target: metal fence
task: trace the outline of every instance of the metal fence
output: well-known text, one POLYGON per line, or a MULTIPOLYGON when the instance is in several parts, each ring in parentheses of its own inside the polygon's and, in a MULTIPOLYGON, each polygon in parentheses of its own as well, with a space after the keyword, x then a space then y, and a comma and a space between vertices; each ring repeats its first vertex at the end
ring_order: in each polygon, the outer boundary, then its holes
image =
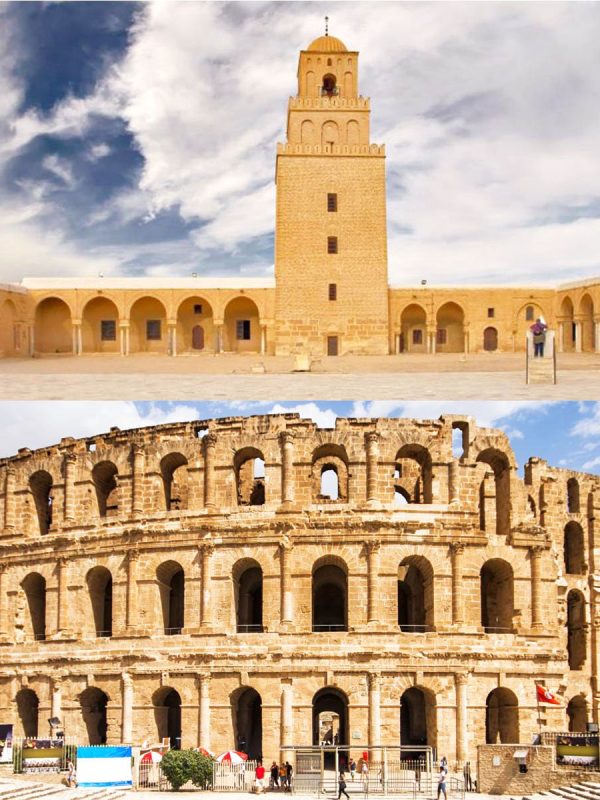
POLYGON ((17 774, 24 773, 40 773, 59 772, 65 770, 68 760, 76 761, 76 741, 73 737, 57 738, 47 737, 43 738, 35 737, 15 737, 13 741, 13 772, 17 774))
POLYGON ((257 765, 257 761, 249 760, 241 764, 221 763, 213 762, 213 791, 228 791, 249 792, 252 788, 255 782, 255 772, 257 765))

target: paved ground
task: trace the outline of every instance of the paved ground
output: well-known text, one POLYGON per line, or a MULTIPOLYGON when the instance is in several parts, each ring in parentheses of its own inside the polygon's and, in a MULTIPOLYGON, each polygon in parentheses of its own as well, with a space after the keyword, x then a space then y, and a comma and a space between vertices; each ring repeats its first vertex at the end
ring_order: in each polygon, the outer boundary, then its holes
POLYGON ((600 399, 600 356, 592 354, 562 354, 558 359, 558 385, 525 385, 524 354, 505 354, 357 357, 324 358, 314 364, 312 373, 293 373, 293 360, 288 358, 232 355, 170 358, 166 356, 141 355, 124 358, 116 356, 47 357, 32 359, 5 359, 0 362, 0 399, 159 400, 219 400, 237 398, 256 400, 459 399, 573 399, 600 399))

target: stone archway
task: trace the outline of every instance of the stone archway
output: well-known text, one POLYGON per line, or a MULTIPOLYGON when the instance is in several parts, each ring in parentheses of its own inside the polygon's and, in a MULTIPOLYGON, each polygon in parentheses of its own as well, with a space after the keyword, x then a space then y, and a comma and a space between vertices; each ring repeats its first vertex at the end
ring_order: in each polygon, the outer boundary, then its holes
POLYGON ((206 299, 200 296, 193 296, 187 298, 180 303, 177 312, 177 353, 198 353, 204 351, 215 352, 215 331, 212 306, 206 299))
POLYGON ((129 349, 130 353, 143 352, 166 353, 168 349, 168 335, 166 321, 166 311, 164 305, 157 299, 147 295, 135 301, 130 310, 129 349))
MULTIPOLYGON (((319 746, 324 740, 327 744, 343 746, 349 744, 349 724, 348 699, 345 693, 336 687, 325 687, 314 695, 312 705, 312 740, 313 746, 319 746)), ((335 756, 333 752, 324 752, 325 768, 332 768, 335 763, 335 756)))
POLYGON ((107 741, 108 722, 107 721, 107 707, 109 699, 105 692, 95 687, 90 687, 80 694, 80 702, 82 717, 86 728, 89 745, 104 745, 107 741))
POLYGON ((247 753, 250 759, 262 760, 262 698, 256 690, 250 687, 244 687, 232 696, 232 709, 234 721, 234 731, 236 742, 236 748, 243 752, 247 753))
POLYGON ((495 352, 498 348, 498 330, 494 327, 490 326, 484 329, 483 336, 483 349, 488 352, 495 352))
POLYGON ((442 353, 459 353, 464 352, 465 348, 464 329, 464 314, 463 310, 457 303, 451 302, 447 302, 438 309, 436 316, 436 351, 442 353))
POLYGON ((157 729, 158 741, 169 738, 171 748, 177 750, 181 749, 182 730, 181 709, 181 698, 178 692, 171 687, 163 687, 154 693, 152 700, 154 708, 154 713, 157 729))
POLYGON ((223 350, 233 352, 251 352, 258 353, 261 349, 261 337, 259 313, 256 303, 248 297, 238 297, 233 299, 227 304, 224 314, 224 335, 223 350))
POLYGON ((486 700, 486 744, 515 744, 519 742, 519 725, 518 702, 516 695, 509 689, 504 687, 499 687, 490 692, 486 700))
POLYGON ((73 339, 71 313, 67 304, 59 298, 52 297, 42 300, 38 305, 35 312, 34 347, 36 352, 47 354, 61 354, 73 352, 73 339))

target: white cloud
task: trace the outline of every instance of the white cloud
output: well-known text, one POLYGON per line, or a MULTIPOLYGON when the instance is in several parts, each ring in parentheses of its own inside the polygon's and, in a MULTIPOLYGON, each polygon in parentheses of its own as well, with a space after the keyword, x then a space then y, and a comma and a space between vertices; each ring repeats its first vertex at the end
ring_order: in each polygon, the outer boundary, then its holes
POLYGON ((284 405, 277 403, 267 412, 271 414, 296 413, 303 419, 311 419, 321 428, 334 428, 336 420, 338 416, 332 409, 320 408, 315 402, 299 403, 294 406, 284 405))
MULTIPOLYGON (((570 431, 573 436, 586 437, 600 436, 600 402, 587 403, 579 408, 580 414, 584 416, 577 421, 570 431)), ((585 446, 590 447, 590 442, 587 442, 585 446)))

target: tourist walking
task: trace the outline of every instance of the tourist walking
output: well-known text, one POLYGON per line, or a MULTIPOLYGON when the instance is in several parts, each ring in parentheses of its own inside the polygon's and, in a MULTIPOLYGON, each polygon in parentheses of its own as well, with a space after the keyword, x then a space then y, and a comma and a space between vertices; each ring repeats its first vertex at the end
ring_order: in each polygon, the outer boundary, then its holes
POLYGON ((439 800, 441 794, 443 794, 445 800, 447 800, 447 789, 446 785, 447 771, 444 766, 440 766, 440 770, 438 779, 437 796, 438 800, 439 800))
POLYGON ((285 791, 287 788, 287 772, 286 767, 283 762, 279 767, 279 779, 281 788, 285 791))
POLYGON ((270 789, 279 788, 279 768, 276 762, 274 760, 270 769, 270 789))
POLYGON ((286 782, 287 786, 286 787, 287 791, 291 791, 292 781, 293 768, 289 761, 285 761, 286 777, 286 782))
POLYGON ((369 768, 367 762, 364 758, 363 758, 361 769, 361 776, 363 789, 366 793, 368 789, 369 768))
POLYGON ((265 786, 264 783, 265 773, 265 769, 261 761, 258 761, 257 766, 255 772, 255 778, 257 790, 261 792, 264 791, 265 786))
POLYGON ((546 334, 547 326, 543 318, 538 318, 530 329, 533 335, 534 349, 534 357, 544 357, 544 350, 546 339, 546 334))
POLYGON ((345 774, 342 770, 339 774, 338 785, 338 800, 342 799, 341 797, 343 793, 347 799, 350 800, 347 792, 346 791, 346 787, 345 774))
POLYGON ((66 780, 67 782, 67 786, 71 788, 77 786, 76 776, 76 772, 74 764, 72 760, 67 760, 67 767, 68 771, 66 780))
POLYGON ((353 782, 354 782, 356 770, 356 762, 351 757, 349 765, 351 780, 353 782))

